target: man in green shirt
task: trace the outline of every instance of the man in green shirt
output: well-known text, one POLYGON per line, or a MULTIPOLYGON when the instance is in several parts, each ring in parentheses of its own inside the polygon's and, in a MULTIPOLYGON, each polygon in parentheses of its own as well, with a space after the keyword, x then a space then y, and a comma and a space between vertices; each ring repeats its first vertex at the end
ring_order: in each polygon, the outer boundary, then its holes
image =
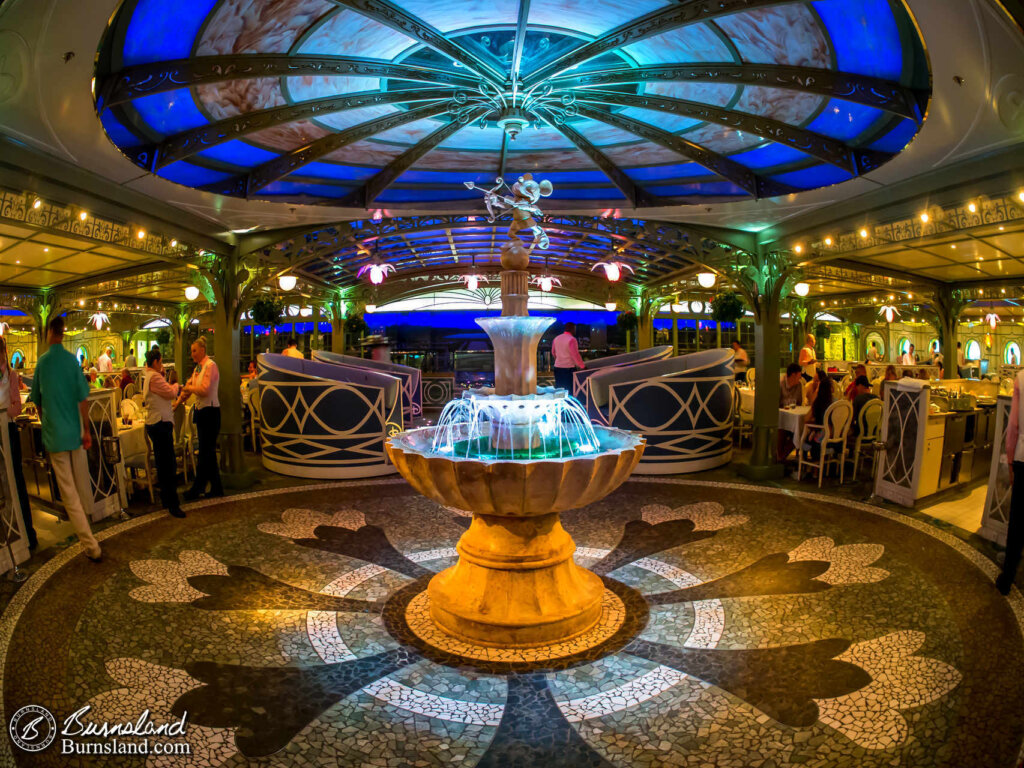
POLYGON ((91 530, 89 521, 93 507, 92 485, 86 452, 92 443, 89 427, 88 404, 89 389, 75 356, 62 346, 65 327, 64 317, 58 315, 47 325, 49 349, 38 359, 31 388, 30 399, 38 408, 42 425, 42 437, 67 514, 90 560, 97 562, 101 559, 102 551, 91 530))

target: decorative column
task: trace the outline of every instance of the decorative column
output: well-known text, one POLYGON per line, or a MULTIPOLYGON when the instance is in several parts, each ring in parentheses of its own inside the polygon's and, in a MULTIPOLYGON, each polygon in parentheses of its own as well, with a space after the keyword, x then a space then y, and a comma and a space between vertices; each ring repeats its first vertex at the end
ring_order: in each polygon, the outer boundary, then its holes
POLYGON ((36 354, 36 361, 48 349, 47 328, 49 321, 63 310, 59 300, 59 295, 51 289, 43 289, 31 306, 27 308, 35 324, 37 349, 36 354))
POLYGON ((190 306, 186 304, 179 304, 176 310, 172 314, 170 318, 174 342, 174 364, 178 373, 179 381, 183 386, 189 373, 186 369, 186 362, 188 354, 186 347, 186 332, 191 322, 193 316, 190 306))
POLYGON ((943 368, 943 378, 950 379, 960 377, 957 368, 957 352, 956 348, 960 313, 971 302, 966 292, 945 286, 941 286, 935 289, 932 295, 930 319, 938 334, 944 359, 943 368))
POLYGON ((637 332, 638 349, 647 349, 654 346, 654 331, 653 322, 654 316, 657 310, 656 299, 652 299, 645 290, 638 299, 637 321, 638 319, 637 332))
POLYGON ((782 303, 789 295, 799 278, 799 273, 786 254, 777 251, 757 254, 740 253, 736 263, 730 269, 734 280, 754 313, 756 349, 755 367, 756 381, 753 421, 752 453, 749 463, 739 468, 740 473, 751 479, 760 480, 782 478, 783 466, 776 461, 776 437, 779 417, 780 375, 778 356, 781 337, 780 323, 782 303))
POLYGON ((340 354, 344 354, 345 350, 344 338, 345 330, 345 318, 347 303, 339 296, 335 296, 327 305, 332 332, 331 351, 340 354))

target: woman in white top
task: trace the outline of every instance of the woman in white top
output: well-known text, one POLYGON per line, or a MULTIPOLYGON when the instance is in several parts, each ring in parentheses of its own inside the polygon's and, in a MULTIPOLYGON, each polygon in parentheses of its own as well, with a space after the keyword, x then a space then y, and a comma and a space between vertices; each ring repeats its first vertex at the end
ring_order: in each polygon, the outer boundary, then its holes
POLYGON ((817 365, 815 349, 816 339, 812 334, 807 334, 805 338, 805 345, 800 351, 798 361, 802 369, 804 380, 809 381, 816 377, 815 376, 817 365))
POLYGON ((175 389, 164 378, 160 351, 155 347, 147 352, 142 392, 147 409, 146 422, 146 431, 152 445, 162 504, 173 517, 184 518, 186 514, 181 510, 176 488, 177 468, 175 454, 173 428, 173 405, 176 395, 175 389))
POLYGON ((738 382, 745 382, 747 378, 747 372, 749 365, 749 358, 748 354, 741 344, 739 340, 733 340, 731 344, 734 354, 734 366, 735 380, 738 382))

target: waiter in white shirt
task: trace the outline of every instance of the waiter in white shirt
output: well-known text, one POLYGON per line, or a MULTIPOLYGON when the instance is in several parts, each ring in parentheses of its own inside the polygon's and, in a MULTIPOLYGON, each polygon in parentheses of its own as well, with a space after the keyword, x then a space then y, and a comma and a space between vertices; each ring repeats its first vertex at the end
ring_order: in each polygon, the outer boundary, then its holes
POLYGON ((578 343, 575 337, 576 325, 572 322, 566 322, 563 333, 556 337, 552 343, 552 353, 554 357, 554 375, 556 388, 565 389, 571 396, 573 380, 573 370, 584 368, 584 363, 579 352, 578 343))
POLYGON ((173 431, 173 405, 176 395, 175 388, 166 382, 163 373, 161 354, 157 347, 147 352, 142 391, 147 408, 145 429, 152 445, 162 504, 173 517, 184 518, 185 514, 180 507, 176 486, 177 473, 173 431))
POLYGON ((221 423, 221 417, 218 393, 219 381, 219 370, 215 362, 208 356, 205 337, 201 337, 191 345, 191 358, 197 365, 191 377, 182 389, 175 408, 194 394, 196 398, 193 422, 196 426, 198 435, 198 455, 196 476, 192 487, 182 495, 188 501, 198 499, 210 487, 207 498, 224 496, 217 460, 216 449, 221 423))
POLYGON ((915 351, 915 345, 910 344, 907 352, 902 355, 900 361, 901 365, 916 365, 917 361, 915 351))
POLYGON ((98 373, 112 373, 112 359, 105 348, 97 360, 98 373))

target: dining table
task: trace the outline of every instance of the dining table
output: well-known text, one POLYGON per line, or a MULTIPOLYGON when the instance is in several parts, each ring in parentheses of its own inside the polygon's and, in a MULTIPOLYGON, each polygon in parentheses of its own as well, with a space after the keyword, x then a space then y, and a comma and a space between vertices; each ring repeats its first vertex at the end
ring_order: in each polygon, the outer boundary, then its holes
MULTIPOLYGON (((811 409, 809 405, 779 407, 778 428, 791 432, 798 438, 802 434, 803 428, 809 417, 811 409)), ((752 412, 754 408, 754 390, 749 388, 739 388, 740 402, 741 407, 744 411, 752 412)))

